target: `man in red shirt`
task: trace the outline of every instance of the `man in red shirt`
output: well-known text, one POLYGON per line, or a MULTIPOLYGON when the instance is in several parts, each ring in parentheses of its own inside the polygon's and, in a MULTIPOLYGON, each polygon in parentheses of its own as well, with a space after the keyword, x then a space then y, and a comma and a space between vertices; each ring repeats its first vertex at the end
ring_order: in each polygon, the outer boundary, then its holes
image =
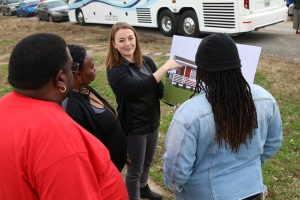
POLYGON ((102 143, 70 118, 62 109, 59 104, 67 95, 72 86, 72 74, 71 70, 72 60, 64 40, 58 36, 51 34, 35 34, 20 41, 14 49, 10 57, 8 81, 13 86, 14 90, 0 99, 0 117, 1 121, 0 132, 0 199, 19 200, 23 199, 30 200, 46 199, 53 200, 66 200, 70 199, 87 200, 127 200, 128 196, 124 182, 121 175, 111 161, 107 150, 102 143))

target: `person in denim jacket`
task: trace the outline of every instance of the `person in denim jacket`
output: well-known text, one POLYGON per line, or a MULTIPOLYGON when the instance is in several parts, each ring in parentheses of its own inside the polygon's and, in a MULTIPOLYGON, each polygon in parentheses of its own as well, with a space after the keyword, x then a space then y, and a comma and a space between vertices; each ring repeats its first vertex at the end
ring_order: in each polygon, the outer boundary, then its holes
POLYGON ((183 200, 215 200, 262 199, 265 192, 261 167, 264 162, 272 157, 280 148, 282 141, 282 123, 277 103, 270 93, 258 85, 247 83, 242 74, 240 60, 236 44, 228 35, 217 33, 204 38, 200 44, 195 57, 197 68, 197 86, 195 92, 200 94, 184 102, 176 112, 167 133, 164 158, 164 178, 167 186, 175 193, 176 199, 183 200))

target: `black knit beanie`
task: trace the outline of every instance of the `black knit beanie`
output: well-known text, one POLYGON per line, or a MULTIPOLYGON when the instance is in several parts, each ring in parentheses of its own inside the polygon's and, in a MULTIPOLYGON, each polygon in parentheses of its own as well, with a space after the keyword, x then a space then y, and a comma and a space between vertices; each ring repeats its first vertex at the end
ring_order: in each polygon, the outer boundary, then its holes
POLYGON ((229 35, 221 33, 216 33, 211 35, 204 38, 201 42, 198 48, 195 58, 195 62, 198 70, 206 71, 211 72, 217 72, 230 70, 234 69, 241 68, 240 60, 237 48, 235 43, 229 35))

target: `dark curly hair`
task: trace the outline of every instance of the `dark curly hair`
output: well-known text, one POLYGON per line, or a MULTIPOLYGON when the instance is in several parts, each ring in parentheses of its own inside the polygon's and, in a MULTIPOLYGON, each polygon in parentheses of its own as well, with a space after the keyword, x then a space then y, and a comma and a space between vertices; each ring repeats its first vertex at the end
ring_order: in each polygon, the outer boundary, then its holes
MULTIPOLYGON (((73 58, 73 62, 78 63, 79 65, 78 70, 81 71, 83 66, 84 60, 86 56, 86 49, 81 46, 73 44, 69 44, 71 45, 68 45, 69 50, 72 58, 73 58)), ((74 72, 74 69, 73 70, 74 72)))
POLYGON ((20 89, 36 89, 40 88, 50 81, 50 79, 54 77, 58 71, 64 67, 68 60, 68 55, 66 49, 66 43, 64 39, 54 34, 46 33, 37 33, 29 36, 21 40, 15 47, 12 52, 9 60, 8 75, 8 82, 14 87, 20 89))

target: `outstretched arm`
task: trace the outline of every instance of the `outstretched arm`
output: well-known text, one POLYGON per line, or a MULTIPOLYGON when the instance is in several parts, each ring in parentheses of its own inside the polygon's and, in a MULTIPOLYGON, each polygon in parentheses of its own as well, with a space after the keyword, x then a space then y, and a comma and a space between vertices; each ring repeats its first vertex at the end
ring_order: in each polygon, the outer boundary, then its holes
POLYGON ((113 89, 128 95, 141 95, 149 93, 151 91, 155 91, 156 89, 157 84, 161 81, 163 77, 167 72, 168 71, 176 68, 180 66, 181 65, 177 64, 174 60, 169 60, 160 68, 156 71, 150 76, 144 79, 138 80, 131 76, 128 71, 127 67, 117 67, 113 68, 107 73, 108 79, 110 85, 113 89))
POLYGON ((181 65, 174 60, 170 60, 172 59, 169 60, 161 67, 154 73, 153 74, 153 75, 155 78, 157 82, 161 81, 165 74, 169 71, 175 69, 179 67, 181 67, 181 65))

